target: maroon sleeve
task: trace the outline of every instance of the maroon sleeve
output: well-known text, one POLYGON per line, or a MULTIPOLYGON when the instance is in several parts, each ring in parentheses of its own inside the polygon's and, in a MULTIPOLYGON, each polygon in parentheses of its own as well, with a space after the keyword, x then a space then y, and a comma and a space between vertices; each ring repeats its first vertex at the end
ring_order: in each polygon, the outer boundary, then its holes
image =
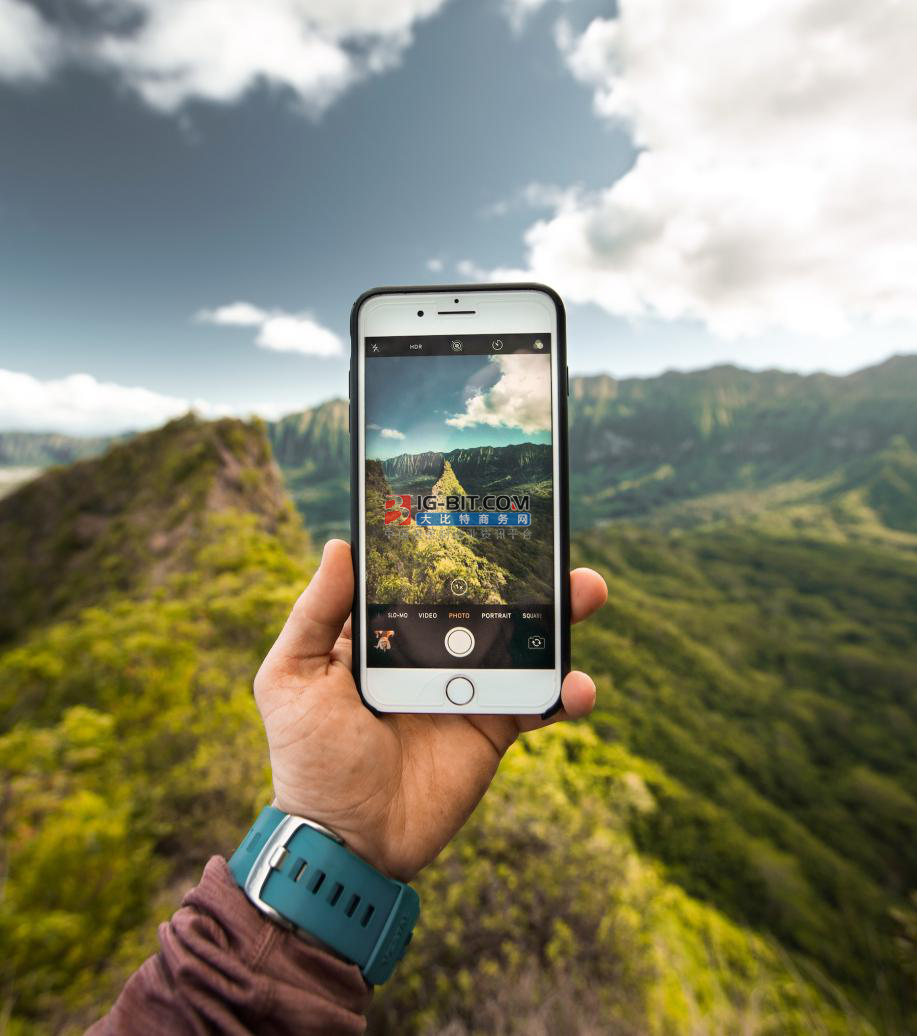
POLYGON ((140 1033, 168 1033, 172 1036, 209 1034, 291 1036, 363 1034, 371 994, 357 967, 311 945, 265 918, 250 903, 234 881, 223 857, 214 857, 208 862, 199 885, 186 894, 177 913, 159 928, 160 952, 147 960, 127 982, 110 1012, 88 1030, 87 1036, 123 1036, 140 1033))

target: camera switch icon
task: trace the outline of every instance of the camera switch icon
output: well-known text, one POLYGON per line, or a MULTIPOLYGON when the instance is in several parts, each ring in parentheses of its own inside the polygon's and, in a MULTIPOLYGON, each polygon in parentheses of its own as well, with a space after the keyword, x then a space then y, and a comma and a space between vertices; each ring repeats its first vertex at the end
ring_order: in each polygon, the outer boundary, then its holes
POLYGON ((543 650, 546 646, 546 641, 544 637, 540 635, 533 635, 528 638, 528 648, 531 650, 543 650))

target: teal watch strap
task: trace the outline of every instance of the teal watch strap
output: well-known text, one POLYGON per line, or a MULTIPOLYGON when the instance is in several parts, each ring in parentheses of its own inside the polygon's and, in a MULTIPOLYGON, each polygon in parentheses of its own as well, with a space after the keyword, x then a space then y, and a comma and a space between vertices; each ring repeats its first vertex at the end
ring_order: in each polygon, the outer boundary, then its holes
POLYGON ((419 914, 420 898, 410 886, 388 878, 346 848, 327 831, 305 819, 267 805, 229 861, 229 867, 237 883, 256 906, 283 926, 307 934, 359 967, 368 984, 385 983, 406 950, 419 914))

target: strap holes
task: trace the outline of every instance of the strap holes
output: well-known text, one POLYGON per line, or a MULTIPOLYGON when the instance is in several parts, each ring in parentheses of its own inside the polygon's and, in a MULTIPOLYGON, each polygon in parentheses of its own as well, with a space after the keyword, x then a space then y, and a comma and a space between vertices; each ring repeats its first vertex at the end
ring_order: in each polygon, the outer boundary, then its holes
POLYGON ((336 882, 328 898, 328 902, 332 907, 336 905, 344 889, 343 885, 336 882))
POLYGON ((374 913, 374 906, 370 904, 366 909, 361 920, 361 927, 367 927, 374 913))
POLYGON ((351 898, 345 911, 346 916, 349 918, 353 916, 360 902, 361 898, 360 896, 355 894, 351 898))
POLYGON ((298 882, 307 868, 308 864, 305 860, 298 858, 294 863, 289 875, 294 882, 298 882))
POLYGON ((324 871, 318 871, 310 887, 311 892, 314 894, 318 893, 325 879, 326 875, 324 871))

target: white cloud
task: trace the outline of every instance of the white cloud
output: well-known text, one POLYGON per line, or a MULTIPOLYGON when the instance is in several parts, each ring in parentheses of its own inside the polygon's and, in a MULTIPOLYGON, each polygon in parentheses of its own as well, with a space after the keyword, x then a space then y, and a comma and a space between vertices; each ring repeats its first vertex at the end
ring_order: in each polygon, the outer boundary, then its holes
MULTIPOLYGON (((547 4, 551 0, 503 0, 503 10, 511 25, 517 31, 521 30, 529 18, 547 4)), ((562 0, 562 2, 569 2, 569 0, 562 0)))
POLYGON ((537 355, 508 355, 491 357, 491 362, 497 365, 500 375, 496 383, 488 390, 474 394, 467 400, 465 412, 447 418, 446 423, 460 429, 481 425, 496 427, 519 428, 524 434, 533 434, 550 429, 551 423, 551 390, 550 357, 537 355))
POLYGON ((193 409, 207 418, 225 416, 231 408, 211 404, 202 400, 191 400, 160 394, 144 388, 99 381, 89 374, 78 373, 57 379, 40 380, 26 373, 0 369, 0 430, 52 431, 76 435, 109 434, 151 428, 193 409))
POLYGON ((59 35, 41 16, 36 10, 21 0, 0 0, 0 80, 5 79, 14 82, 40 81, 51 76, 61 57, 61 41, 59 35))
POLYGON ((556 208, 575 192, 575 188, 565 188, 539 182, 532 182, 522 188, 509 198, 501 199, 483 208, 482 216, 501 218, 516 210, 525 209, 549 209, 556 208))
POLYGON ((327 357, 340 355, 343 349, 341 340, 336 334, 320 324, 308 313, 288 313, 281 311, 268 311, 244 301, 238 301, 212 309, 203 309, 196 314, 195 319, 201 322, 225 326, 260 328, 254 344, 269 350, 327 357))
POLYGON ((256 344, 267 349, 283 352, 294 352, 325 357, 339 355, 342 351, 341 341, 336 334, 319 324, 307 314, 277 314, 271 316, 264 322, 256 339, 256 344))
POLYGON ((917 69, 912 46, 917 34, 917 5, 890 0, 864 4, 848 0, 746 0, 621 0, 618 19, 595 19, 579 37, 563 24, 557 37, 572 73, 592 89, 599 116, 628 125, 641 152, 633 168, 605 191, 572 191, 558 199, 552 215, 534 223, 525 234, 527 269, 487 271, 492 278, 532 276, 553 284, 573 302, 593 302, 613 314, 699 320, 724 338, 782 328, 805 334, 835 334, 863 320, 917 319, 917 138, 913 131, 917 99, 917 69))
POLYGON ((225 0, 82 0, 95 16, 92 27, 73 30, 66 20, 56 29, 20 0, 0 0, 0 67, 14 58, 8 78, 34 78, 49 74, 62 43, 71 60, 112 72, 156 111, 176 112, 192 99, 231 104, 260 84, 285 91, 311 112, 321 112, 352 84, 396 65, 411 42, 413 25, 437 12, 447 0, 225 0))
POLYGON ((381 428, 379 433, 382 438, 396 440, 402 440, 406 437, 403 433, 396 429, 390 428, 381 428))
MULTIPOLYGON (((461 260, 456 265, 456 269, 459 275, 472 281, 476 280, 481 281, 485 281, 492 278, 497 279, 496 275, 497 271, 489 271, 470 260, 461 260)), ((516 271, 520 275, 511 279, 523 280, 524 276, 523 271, 516 271)))
POLYGON ((428 259, 426 265, 427 269, 431 272, 438 273, 444 269, 444 261, 438 257, 433 257, 428 259))
POLYGON ((238 301, 210 310, 203 310, 198 313, 196 318, 202 322, 226 326, 259 326, 267 320, 269 314, 265 310, 243 301, 238 301))

